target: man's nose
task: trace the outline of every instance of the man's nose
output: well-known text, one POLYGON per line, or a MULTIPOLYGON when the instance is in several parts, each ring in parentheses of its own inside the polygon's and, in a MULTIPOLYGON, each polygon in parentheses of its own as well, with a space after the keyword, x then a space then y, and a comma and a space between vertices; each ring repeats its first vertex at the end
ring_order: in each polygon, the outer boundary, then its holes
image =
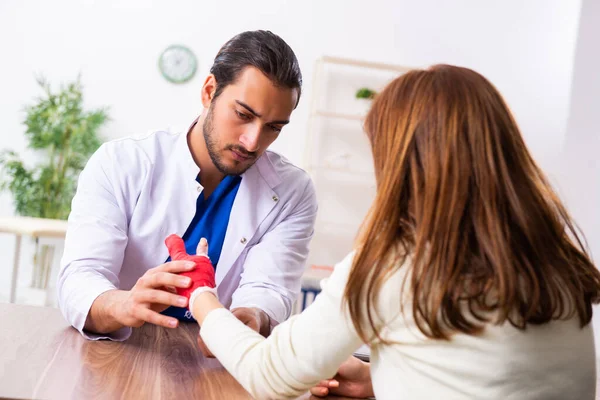
POLYGON ((244 132, 240 137, 239 141, 248 152, 257 152, 259 149, 259 144, 261 131, 261 127, 258 124, 254 125, 248 126, 244 132))

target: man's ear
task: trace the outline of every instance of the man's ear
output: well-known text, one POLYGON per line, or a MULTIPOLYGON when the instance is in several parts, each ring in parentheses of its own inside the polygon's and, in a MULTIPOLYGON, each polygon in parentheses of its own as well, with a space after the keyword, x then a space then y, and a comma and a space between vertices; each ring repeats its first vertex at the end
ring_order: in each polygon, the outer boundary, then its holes
POLYGON ((202 86, 201 98, 204 108, 209 108, 214 97, 215 91, 216 93, 217 83, 216 79, 213 74, 209 74, 205 80, 203 87, 202 86))

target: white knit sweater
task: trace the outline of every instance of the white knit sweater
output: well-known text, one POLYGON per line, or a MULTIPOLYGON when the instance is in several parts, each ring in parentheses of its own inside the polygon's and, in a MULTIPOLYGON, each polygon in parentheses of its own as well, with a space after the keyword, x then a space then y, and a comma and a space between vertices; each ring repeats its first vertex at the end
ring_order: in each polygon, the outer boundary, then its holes
MULTIPOLYGON (((541 326, 530 326, 523 332, 507 324, 487 327, 482 335, 455 334, 450 341, 431 340, 423 336, 416 327, 409 308, 405 306, 405 314, 400 313, 400 290, 406 267, 405 265, 384 284, 376 307, 381 319, 383 337, 396 343, 391 345, 371 343, 371 372, 376 399, 459 399, 538 400, 594 399, 596 379, 594 342, 591 324, 581 330, 577 320, 557 321, 541 326)), ((201 328, 201 336, 210 349, 232 375, 257 399, 296 398, 322 379, 332 377, 340 364, 361 345, 346 311, 341 309, 341 300, 352 262, 352 253, 337 265, 332 275, 322 283, 323 290, 314 303, 302 313, 277 326, 267 340, 244 325, 225 309, 214 310, 208 314, 201 328)))

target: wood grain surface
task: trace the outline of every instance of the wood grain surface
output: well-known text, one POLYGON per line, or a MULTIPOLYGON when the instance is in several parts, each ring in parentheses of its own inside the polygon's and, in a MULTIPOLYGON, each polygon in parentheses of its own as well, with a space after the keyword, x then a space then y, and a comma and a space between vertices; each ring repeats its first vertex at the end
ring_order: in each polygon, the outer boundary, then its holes
POLYGON ((134 398, 153 399, 250 399, 249 395, 222 367, 217 360, 204 358, 198 350, 197 342, 198 326, 194 324, 183 324, 178 329, 170 330, 147 324, 135 330, 131 338, 121 343, 106 341, 88 341, 66 323, 57 309, 6 304, 0 304, 0 397, 8 398, 77 399, 130 399, 134 398))
MULTIPOLYGON (((0 303, 0 398, 21 399, 195 399, 250 399, 251 397, 221 365, 216 359, 204 358, 199 351, 197 341, 199 326, 194 323, 182 324, 178 329, 167 329, 148 324, 134 330, 132 336, 126 342, 88 341, 66 322, 58 309, 0 303)), ((307 394, 299 399, 316 399, 307 394)), ((329 399, 341 399, 333 396, 329 399)))

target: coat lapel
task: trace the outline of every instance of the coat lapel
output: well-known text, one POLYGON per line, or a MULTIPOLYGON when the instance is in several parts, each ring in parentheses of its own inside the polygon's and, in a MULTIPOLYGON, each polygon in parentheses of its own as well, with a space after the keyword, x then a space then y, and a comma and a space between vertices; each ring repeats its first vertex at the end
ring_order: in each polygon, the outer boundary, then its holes
POLYGON ((216 271, 216 279, 217 285, 223 280, 246 246, 256 243, 253 239, 260 225, 278 203, 278 197, 273 188, 279 183, 278 177, 274 168, 270 162, 266 153, 259 159, 255 165, 242 175, 240 186, 232 207, 228 226, 224 241, 223 248, 216 271))
POLYGON ((176 162, 168 165, 168 169, 165 175, 165 182, 161 193, 156 195, 162 195, 165 191, 171 199, 162 207, 166 208, 163 212, 165 217, 160 226, 160 234, 154 236, 158 242, 150 246, 150 251, 154 252, 153 259, 162 260, 161 263, 165 261, 169 255, 166 247, 164 243, 165 238, 171 234, 176 234, 183 237, 195 214, 197 199, 202 190, 201 186, 196 180, 199 170, 192 157, 187 142, 187 134, 180 133, 177 140, 175 152, 176 162))

